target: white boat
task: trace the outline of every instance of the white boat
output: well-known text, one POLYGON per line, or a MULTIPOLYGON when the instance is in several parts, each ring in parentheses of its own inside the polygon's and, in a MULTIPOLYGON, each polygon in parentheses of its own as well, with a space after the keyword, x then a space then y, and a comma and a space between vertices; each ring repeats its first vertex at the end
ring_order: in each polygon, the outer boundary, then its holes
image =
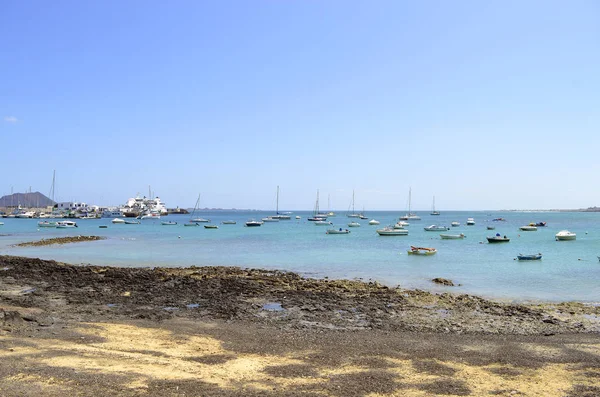
POLYGON ((291 219, 291 216, 287 213, 280 213, 278 209, 279 197, 279 186, 277 186, 276 205, 276 215, 271 216, 268 218, 279 220, 287 220, 291 219))
POLYGON ((556 242, 557 241, 562 241, 571 240, 575 240, 576 238, 576 233, 571 232, 567 230, 563 230, 559 232, 555 235, 556 242))
POLYGON ((379 225, 380 223, 380 222, 374 219, 373 219, 369 221, 369 225, 379 225))
POLYGON ((149 212, 151 213, 145 213, 138 218, 143 220, 146 219, 160 219, 161 216, 160 213, 156 212, 149 212))
POLYGON ((475 225, 475 221, 474 218, 468 218, 466 224, 467 226, 471 226, 475 225))
POLYGON ((130 224, 130 225, 134 224, 138 224, 142 223, 138 220, 125 220, 124 224, 130 224))
POLYGON ((349 234, 350 232, 350 230, 346 229, 338 228, 340 229, 328 229, 326 232, 326 234, 349 234))
POLYGON ((194 227, 200 226, 199 223, 194 222, 190 221, 185 223, 184 222, 184 226, 188 227, 191 226, 196 226, 194 227))
POLYGON ((258 227, 263 225, 263 222, 261 221, 257 221, 252 219, 252 220, 247 221, 245 224, 245 226, 250 227, 258 227))
POLYGON ((173 221, 161 221, 161 225, 177 225, 177 222, 173 221))
POLYGON ((462 233, 458 234, 440 234, 441 239, 464 239, 466 236, 462 233))
POLYGON ((232 220, 228 220, 226 221, 222 221, 221 223, 225 225, 236 224, 236 221, 232 220))
POLYGON ((460 226, 460 222, 455 221, 451 223, 452 228, 453 227, 457 227, 460 226))
POLYGON ((199 223, 210 223, 211 221, 210 219, 200 218, 194 218, 190 220, 190 222, 199 223))
POLYGON ((125 220, 118 218, 116 218, 111 221, 114 224, 124 224, 125 222, 125 220))
POLYGON ((352 218, 359 218, 360 216, 360 214, 356 213, 355 210, 355 193, 353 189, 352 204, 351 202, 352 212, 347 213, 347 217, 352 218))
POLYGON ((409 230, 405 229, 399 229, 392 227, 387 226, 381 229, 377 229, 376 232, 381 236, 404 236, 408 235, 409 230))
POLYGON ((268 217, 267 217, 260 219, 264 222, 279 222, 279 219, 272 216, 270 216, 268 217))
POLYGON ((421 218, 417 215, 411 212, 411 188, 409 188, 408 207, 408 211, 405 215, 400 217, 399 219, 402 220, 420 220, 421 218))
POLYGON ((449 230, 449 228, 445 226, 435 225, 431 225, 423 228, 426 231, 445 231, 449 230))
POLYGON ((433 196, 432 211, 430 214, 430 215, 434 215, 435 216, 440 215, 440 212, 438 211, 436 211, 435 206, 435 196, 433 196))
POLYGON ((359 227, 361 226, 359 222, 353 221, 349 223, 348 222, 348 227, 359 227))
POLYGON ((57 227, 57 222, 41 221, 39 222, 38 223, 38 227, 46 227, 53 228, 57 227))
POLYGON ((301 217, 297 215, 296 217, 295 215, 295 219, 300 220, 301 218, 301 217))
POLYGON ((58 221, 56 227, 57 228, 71 228, 78 227, 76 223, 77 222, 65 220, 67 221, 58 221))
POLYGON ((522 231, 537 231, 537 226, 525 225, 518 228, 522 231))
POLYGON ((314 224, 318 226, 328 226, 333 224, 332 222, 324 220, 319 220, 321 221, 315 221, 314 224))
POLYGON ((327 214, 324 214, 320 213, 319 206, 319 190, 317 190, 316 200, 314 208, 312 217, 307 218, 308 221, 325 221, 327 218, 327 214))
POLYGON ((17 218, 33 218, 35 214, 35 212, 33 211, 22 211, 14 216, 17 218))
POLYGON ((410 225, 410 223, 403 221, 398 221, 394 226, 394 228, 398 229, 402 229, 410 225))

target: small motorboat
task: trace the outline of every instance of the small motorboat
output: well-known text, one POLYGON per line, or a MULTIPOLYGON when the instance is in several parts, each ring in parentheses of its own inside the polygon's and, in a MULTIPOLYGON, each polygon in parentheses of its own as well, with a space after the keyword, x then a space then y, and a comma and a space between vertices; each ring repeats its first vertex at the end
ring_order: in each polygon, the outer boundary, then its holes
POLYGON ((297 215, 296 217, 295 215, 295 219, 300 220, 301 218, 301 217, 297 215))
POLYGON ((114 224, 124 224, 126 220, 118 218, 114 218, 111 222, 114 224))
POLYGON ((142 223, 138 220, 125 220, 124 223, 126 224, 130 224, 130 225, 134 224, 138 224, 142 223))
POLYGON ((441 239, 464 239, 466 236, 462 233, 458 234, 440 234, 441 239))
POLYGON ((428 247, 420 247, 412 246, 411 245, 410 250, 407 251, 409 255, 422 255, 426 256, 433 255, 437 253, 437 249, 428 247))
POLYGON ((511 240, 506 235, 502 236, 498 233, 494 236, 489 237, 491 236, 486 237, 489 243, 495 243, 508 242, 511 240))
POLYGON ((53 228, 57 227, 57 222, 41 221, 39 222, 38 223, 38 227, 49 227, 53 228))
POLYGON ((506 219, 504 218, 496 218, 492 219, 492 221, 506 221, 506 219))
POLYGON ((353 222, 348 223, 348 227, 359 227, 361 226, 359 222, 357 222, 353 221, 353 222))
POLYGON ((108 226, 106 225, 100 225, 99 228, 108 228, 108 226))
POLYGON ((177 222, 173 221, 161 221, 161 225, 177 225, 177 222))
POLYGON ((430 225, 430 226, 424 228, 425 231, 445 231, 449 230, 449 228, 445 226, 434 225, 430 225))
POLYGON ((236 224, 236 221, 231 220, 228 220, 220 222, 224 225, 236 224))
POLYGON ((199 226, 199 223, 191 221, 186 223, 183 225, 187 227, 190 226, 197 226, 195 227, 199 226))
POLYGON ((576 238, 576 233, 571 232, 567 230, 562 230, 555 235, 555 239, 556 241, 560 241, 575 240, 576 238))
POLYGON ((517 259, 521 261, 522 260, 541 260, 542 258, 542 254, 540 253, 536 254, 525 255, 521 254, 517 255, 517 259))
POLYGON ((452 228, 453 227, 457 227, 460 226, 460 222, 455 221, 451 223, 452 228))
POLYGON ((376 232, 381 236, 404 236, 408 235, 409 231, 406 229, 401 228, 391 227, 388 226, 381 229, 377 229, 376 232))
POLYGON ((369 221, 369 225, 379 225, 380 223, 380 222, 374 219, 373 219, 369 221))
POLYGON ((538 222, 534 224, 535 226, 540 227, 545 227, 547 226, 547 222, 538 222))
POLYGON ((537 231, 537 226, 527 225, 519 227, 519 229, 522 231, 537 231))
POLYGON ((487 230, 495 230, 495 226, 487 226, 487 230))
POLYGON ((410 226, 411 225, 407 222, 403 221, 398 221, 394 226, 394 228, 399 229, 403 229, 408 226, 410 226))
POLYGON ((205 227, 203 228, 208 229, 218 229, 218 226, 213 224, 208 224, 203 226, 205 227))
POLYGON ((259 227, 263 225, 263 223, 262 221, 250 220, 245 223, 246 228, 247 227, 259 227))
POLYGON ((340 229, 328 229, 326 232, 326 234, 349 234, 350 232, 350 230, 346 229, 338 228, 340 229))
POLYGON ((267 217, 260 219, 264 222, 279 222, 280 220, 279 218, 275 218, 270 216, 268 217, 267 217))
POLYGON ((56 228, 71 228, 78 227, 75 221, 58 221, 56 224, 56 228))
POLYGON ((207 223, 211 222, 210 219, 198 218, 193 218, 195 219, 191 219, 190 222, 199 223, 207 223))
POLYGON ((311 217, 307 218, 308 221, 315 222, 320 221, 324 221, 328 218, 324 217, 311 217))
POLYGON ((466 224, 467 226, 471 226, 475 225, 475 221, 474 218, 468 218, 466 224))
POLYGON ((333 224, 332 222, 325 220, 319 220, 321 221, 316 221, 313 223, 317 226, 328 226, 333 224))

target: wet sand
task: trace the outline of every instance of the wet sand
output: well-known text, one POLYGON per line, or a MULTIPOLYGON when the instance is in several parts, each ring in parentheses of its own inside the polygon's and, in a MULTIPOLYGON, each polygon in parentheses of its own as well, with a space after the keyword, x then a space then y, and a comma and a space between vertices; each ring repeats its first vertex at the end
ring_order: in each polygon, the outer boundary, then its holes
POLYGON ((576 303, 527 305, 495 302, 468 295, 438 294, 349 280, 310 280, 293 273, 228 267, 156 268, 124 268, 97 266, 76 266, 36 259, 4 256, 0 258, 0 386, 1 396, 46 395, 106 395, 145 396, 431 396, 443 395, 502 396, 600 396, 600 308, 576 303))

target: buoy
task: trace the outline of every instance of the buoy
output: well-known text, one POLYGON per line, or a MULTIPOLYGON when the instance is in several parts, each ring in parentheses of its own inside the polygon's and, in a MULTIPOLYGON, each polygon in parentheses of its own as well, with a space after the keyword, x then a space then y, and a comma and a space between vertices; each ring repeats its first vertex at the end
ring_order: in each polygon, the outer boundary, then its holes
POLYGON ((178 236, 179 240, 181 237, 182 236, 178 236))

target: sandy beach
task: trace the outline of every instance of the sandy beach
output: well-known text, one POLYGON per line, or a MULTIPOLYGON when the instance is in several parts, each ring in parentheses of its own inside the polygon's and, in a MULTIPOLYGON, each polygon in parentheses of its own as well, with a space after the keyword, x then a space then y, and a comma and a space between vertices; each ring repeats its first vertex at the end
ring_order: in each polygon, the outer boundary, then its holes
POLYGON ((229 267, 155 268, 123 268, 103 266, 77 266, 37 259, 2 256, 0 264, 0 395, 7 396, 111 395, 136 396, 478 396, 600 396, 600 307, 578 303, 515 304, 491 301, 473 296, 452 294, 452 287, 442 294, 388 287, 376 283, 356 280, 320 280, 304 278, 294 273, 229 267))

